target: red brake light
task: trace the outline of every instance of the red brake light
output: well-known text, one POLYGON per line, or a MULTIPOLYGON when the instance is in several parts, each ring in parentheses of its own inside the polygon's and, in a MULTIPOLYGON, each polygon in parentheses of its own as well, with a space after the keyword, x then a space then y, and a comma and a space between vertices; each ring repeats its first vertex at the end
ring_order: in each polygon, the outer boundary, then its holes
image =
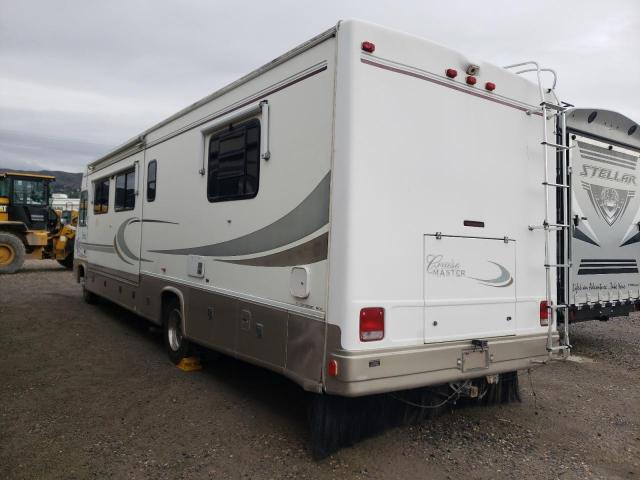
POLYGON ((496 87, 495 83, 491 82, 487 82, 485 85, 486 90, 490 91, 494 91, 496 87))
POLYGON ((540 313, 539 311, 540 319, 540 325, 543 326, 548 326, 549 324, 549 306, 548 301, 544 300, 540 302, 540 313))
POLYGON ((470 75, 466 77, 466 83, 470 85, 475 85, 477 81, 476 77, 471 75, 470 75))
POLYGON ((359 330, 360 334, 360 340, 364 342, 380 340, 384 338, 384 309, 379 307, 369 307, 361 309, 360 314, 359 330))
POLYGON ((375 44, 372 44, 374 43, 368 41, 364 41, 363 43, 362 41, 361 48, 362 50, 368 53, 373 53, 375 50, 375 44))
POLYGON ((456 77, 458 73, 457 70, 453 69, 454 68, 450 68, 446 70, 446 76, 450 78, 454 78, 456 77))

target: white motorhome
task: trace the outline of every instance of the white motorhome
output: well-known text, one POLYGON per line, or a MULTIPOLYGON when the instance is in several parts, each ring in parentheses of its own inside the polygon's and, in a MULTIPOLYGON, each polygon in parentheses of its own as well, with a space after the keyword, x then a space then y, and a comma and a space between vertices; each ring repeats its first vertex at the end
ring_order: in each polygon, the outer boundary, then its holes
POLYGON ((555 129, 565 110, 544 80, 553 73, 532 62, 502 68, 422 39, 359 21, 345 21, 155 126, 90 165, 84 178, 76 251, 76 271, 88 302, 102 296, 164 327, 170 358, 177 363, 195 343, 282 373, 322 399, 338 396, 352 397, 449 383, 454 394, 472 381, 485 386, 503 374, 538 365, 554 354, 567 354, 567 346, 559 343, 554 314, 568 306, 557 301, 556 276, 567 260, 556 263, 556 230, 569 238, 567 225, 556 222, 556 191, 566 201, 567 189, 555 184, 555 157, 566 158, 567 145, 555 143, 555 129), (532 68, 534 81, 525 78, 532 68))
MULTIPOLYGON (((640 259, 640 180, 636 174, 640 152, 640 134, 637 123, 621 114, 607 110, 597 109, 574 108, 567 112, 566 142, 571 147, 568 154, 568 160, 572 169, 571 182, 571 202, 573 239, 571 257, 574 263, 569 276, 568 297, 570 321, 597 319, 603 320, 615 316, 627 315, 640 306, 640 277, 638 266, 640 259)), ((564 298, 563 282, 559 282, 560 290, 558 294, 564 298)))

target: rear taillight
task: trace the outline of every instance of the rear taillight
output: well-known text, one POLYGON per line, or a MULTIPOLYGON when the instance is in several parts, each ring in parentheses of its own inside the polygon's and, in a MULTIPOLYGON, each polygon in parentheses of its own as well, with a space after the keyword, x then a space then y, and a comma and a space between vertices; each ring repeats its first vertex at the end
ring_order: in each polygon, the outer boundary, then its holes
POLYGON ((379 307, 368 307, 360 309, 360 319, 359 326, 360 340, 364 342, 380 340, 384 338, 384 309, 379 307))
POLYGON ((543 326, 548 326, 549 324, 549 306, 548 301, 544 300, 540 302, 540 313, 539 311, 540 319, 540 325, 543 326))

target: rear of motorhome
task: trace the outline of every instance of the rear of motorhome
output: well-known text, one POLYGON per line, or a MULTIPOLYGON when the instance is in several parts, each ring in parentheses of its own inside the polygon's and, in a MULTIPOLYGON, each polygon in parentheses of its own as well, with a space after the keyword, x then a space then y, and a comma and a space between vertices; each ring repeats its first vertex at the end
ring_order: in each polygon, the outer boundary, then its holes
POLYGON ((556 232, 568 232, 568 225, 555 221, 557 209, 566 207, 568 190, 555 184, 556 159, 566 157, 568 147, 555 139, 565 109, 546 82, 552 74, 531 61, 505 69, 422 39, 363 22, 344 22, 155 126, 90 165, 84 177, 75 268, 88 302, 102 296, 164 327, 170 358, 178 363, 195 343, 282 373, 320 398, 354 397, 449 383, 453 393, 468 392, 470 383, 487 387, 503 374, 529 368, 569 351, 558 342, 555 314, 567 306, 557 299, 556 276, 567 260, 557 263, 556 232))
POLYGON ((640 259, 640 180, 637 173, 640 150, 640 132, 634 121, 616 112, 599 109, 574 108, 567 112, 566 142, 570 147, 568 155, 571 168, 571 202, 573 238, 571 256, 574 264, 569 277, 568 297, 570 321, 598 319, 604 320, 614 316, 627 315, 638 308, 640 300, 640 277, 638 266, 640 259))

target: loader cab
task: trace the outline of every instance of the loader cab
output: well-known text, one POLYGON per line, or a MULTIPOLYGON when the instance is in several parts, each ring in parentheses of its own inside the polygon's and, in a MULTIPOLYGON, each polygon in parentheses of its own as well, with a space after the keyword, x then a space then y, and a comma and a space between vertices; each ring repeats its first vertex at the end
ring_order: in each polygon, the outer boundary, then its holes
POLYGON ((49 219, 51 212, 48 204, 49 192, 49 185, 56 177, 41 175, 36 175, 9 172, 0 174, 0 221, 22 222, 28 230, 48 230, 49 219))

